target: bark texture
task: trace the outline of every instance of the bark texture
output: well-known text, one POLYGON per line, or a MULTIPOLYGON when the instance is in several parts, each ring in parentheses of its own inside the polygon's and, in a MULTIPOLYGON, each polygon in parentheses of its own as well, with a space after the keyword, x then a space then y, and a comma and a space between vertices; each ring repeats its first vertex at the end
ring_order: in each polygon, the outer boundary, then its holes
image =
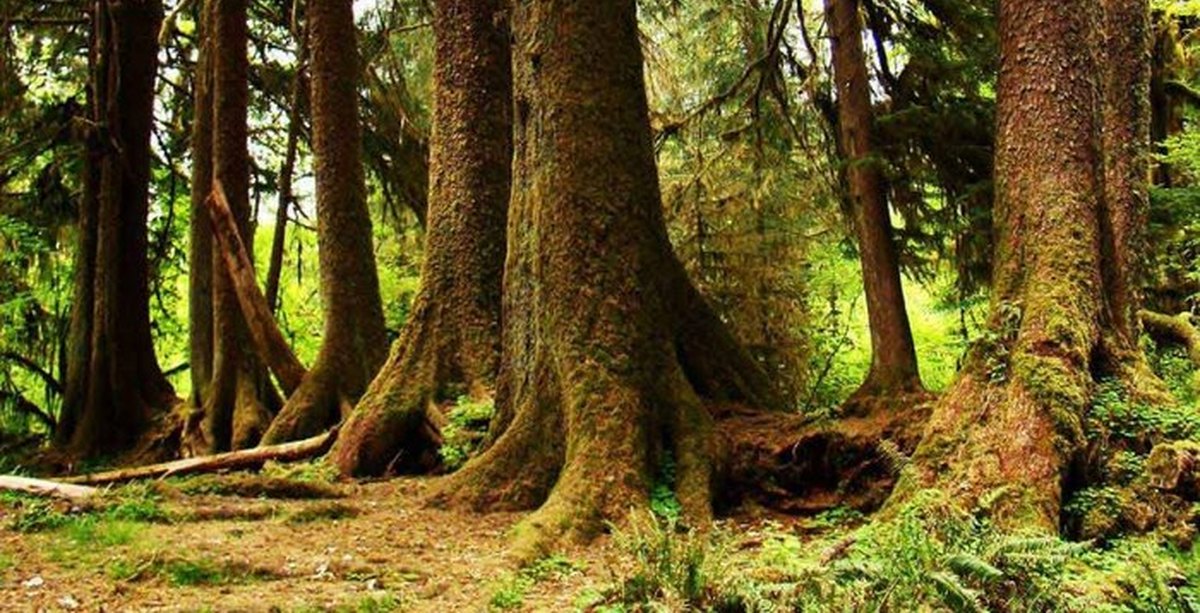
POLYGON ((208 216, 205 205, 212 183, 212 115, 213 111, 212 80, 211 15, 215 0, 201 0, 197 13, 198 55, 194 78, 194 110, 191 137, 191 154, 192 160, 190 221, 189 230, 189 333, 190 369, 192 386, 191 403, 194 407, 203 406, 203 393, 211 383, 214 339, 213 335, 212 262, 212 236, 209 224, 204 222, 208 216))
POLYGON ((75 302, 63 415, 56 438, 78 454, 86 456, 125 450, 138 440, 156 416, 166 411, 174 401, 174 393, 157 363, 150 324, 147 222, 151 158, 150 143, 158 47, 156 37, 162 17, 162 3, 153 0, 131 1, 99 0, 94 4, 93 119, 96 129, 92 135, 80 222, 80 237, 75 302))
MULTIPOLYGON (((209 244, 212 274, 213 338, 212 378, 203 394, 200 418, 201 447, 210 453, 256 445, 270 422, 275 393, 252 347, 244 319, 240 310, 233 281, 223 265, 222 255, 209 244)), ((242 240, 247 244, 252 244, 249 201, 249 158, 247 148, 248 80, 246 0, 209 0, 213 3, 210 20, 213 112, 212 117, 212 181, 223 185, 242 240)))
MULTIPOLYGON (((986 507, 1001 525, 1032 525, 1056 532, 1065 490, 1073 485, 1071 468, 1084 444, 1083 418, 1098 378, 1119 376, 1133 393, 1158 394, 1156 380, 1138 365, 1145 362, 1118 315, 1134 302, 1127 287, 1107 271, 1130 261, 1130 241, 1141 221, 1131 197, 1114 197, 1105 191, 1105 176, 1118 165, 1106 165, 1105 134, 1117 121, 1137 125, 1131 110, 1105 109, 1115 97, 1142 87, 1102 73, 1097 51, 1102 17, 1100 0, 1073 0, 1051 3, 1034 0, 1001 0, 999 14, 1002 59, 999 82, 996 217, 998 241, 988 339, 975 348, 958 380, 936 405, 924 437, 890 502, 903 501, 918 488, 939 487, 970 507, 986 507), (1111 87, 1124 87, 1124 92, 1103 93, 1111 87)), ((1126 24, 1109 30, 1107 64, 1122 65, 1146 61, 1142 48, 1144 30, 1126 24)), ((1149 146, 1138 127, 1131 159, 1142 159, 1135 150, 1149 146)), ((1144 18, 1145 3, 1131 2, 1141 9, 1119 12, 1129 18, 1144 18)), ((1139 69, 1128 72, 1139 80, 1148 76, 1139 69)))
POLYGON ((307 23, 311 57, 311 88, 321 291, 325 314, 322 346, 316 360, 265 434, 263 443, 270 444, 312 436, 338 423, 344 416, 342 407, 352 405, 362 394, 386 357, 387 343, 373 247, 372 225, 367 207, 357 93, 358 56, 351 0, 313 0, 308 4, 307 23))
POLYGON ((392 467, 428 467, 439 442, 437 402, 463 393, 482 398, 491 393, 499 358, 501 282, 505 255, 505 224, 511 181, 512 146, 511 99, 512 84, 508 34, 500 0, 438 0, 433 8, 436 41, 435 112, 431 151, 432 180, 422 285, 411 315, 386 364, 348 420, 331 454, 343 474, 377 474, 392 467))
POLYGON ((872 363, 866 379, 851 400, 923 391, 905 302, 882 170, 872 149, 871 136, 873 120, 868 72, 862 41, 862 22, 858 0, 827 0, 826 5, 831 32, 834 78, 836 83, 839 138, 846 165, 846 176, 858 240, 872 345, 872 363))
POLYGON ((594 537, 606 520, 621 521, 632 508, 645 507, 656 472, 669 455, 675 461, 675 491, 689 518, 709 518, 718 452, 708 401, 734 401, 762 407, 780 406, 767 379, 697 293, 671 250, 664 223, 649 120, 634 0, 598 3, 531 0, 514 5, 515 160, 503 297, 504 329, 496 406, 507 426, 489 449, 435 487, 434 501, 477 508, 538 508, 517 529, 516 554, 533 557, 558 545, 594 537))

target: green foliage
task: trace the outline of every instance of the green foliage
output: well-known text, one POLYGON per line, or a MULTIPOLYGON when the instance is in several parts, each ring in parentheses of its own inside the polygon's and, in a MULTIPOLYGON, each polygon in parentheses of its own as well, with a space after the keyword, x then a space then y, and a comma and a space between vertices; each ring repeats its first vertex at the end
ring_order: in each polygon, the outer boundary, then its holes
POLYGON ((670 522, 641 523, 614 536, 627 559, 615 568, 615 583, 604 591, 585 594, 580 602, 590 610, 619 611, 699 610, 716 611, 776 611, 797 610, 819 612, 912 610, 917 611, 1195 611, 1200 574, 1200 558, 1194 550, 1181 550, 1159 543, 1154 536, 1115 540, 1102 547, 1089 542, 1070 542, 1045 534, 1000 531, 984 519, 964 512, 939 491, 922 491, 895 513, 851 531, 843 524, 814 539, 778 530, 754 538, 761 545, 753 552, 740 552, 729 544, 728 536, 677 532, 670 522))
POLYGON ((1100 383, 1096 391, 1092 408, 1088 413, 1086 430, 1091 438, 1105 437, 1112 441, 1144 445, 1148 442, 1185 439, 1194 440, 1200 435, 1200 417, 1191 406, 1181 404, 1161 405, 1148 405, 1129 402, 1126 398, 1125 390, 1119 382, 1108 380, 1100 383))
POLYGON ((653 515, 635 515, 626 527, 614 530, 613 539, 630 567, 617 584, 596 595, 597 599, 592 605, 608 605, 610 610, 682 610, 686 609, 705 610, 724 607, 723 599, 732 578, 729 567, 730 551, 727 538, 719 532, 705 533, 693 530, 684 530, 675 519, 657 517, 653 515))
POLYGON ((61 501, 11 492, 0 493, 0 506, 12 508, 9 525, 13 530, 27 533, 51 531, 66 528, 83 534, 93 530, 93 524, 109 522, 160 522, 169 520, 168 513, 160 506, 161 498, 152 485, 134 484, 111 490, 85 508, 75 507, 61 501))
POLYGON ((447 412, 447 423, 442 429, 443 443, 439 450, 439 454, 446 469, 452 471, 461 467, 475 452, 485 435, 490 421, 494 413, 494 404, 490 398, 475 400, 466 395, 458 397, 454 404, 450 406, 447 412))
POLYGON ((516 572, 505 576, 494 587, 489 603, 489 610, 510 610, 522 607, 527 593, 537 584, 549 580, 559 579, 577 571, 581 568, 569 559, 560 555, 552 555, 538 560, 516 572))

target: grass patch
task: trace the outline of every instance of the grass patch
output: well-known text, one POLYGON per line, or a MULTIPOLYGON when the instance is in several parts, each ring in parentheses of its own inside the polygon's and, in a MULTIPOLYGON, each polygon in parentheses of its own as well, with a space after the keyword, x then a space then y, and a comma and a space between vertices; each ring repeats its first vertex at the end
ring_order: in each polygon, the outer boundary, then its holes
POLYGON ((285 523, 294 524, 303 524, 321 521, 329 521, 358 516, 358 508, 341 503, 321 503, 305 506, 287 514, 284 518, 285 523))
POLYGON ((538 584, 548 580, 561 578, 579 570, 579 566, 566 557, 559 555, 554 555, 540 559, 517 572, 506 575, 494 585, 489 602, 489 610, 512 610, 522 607, 528 591, 538 584))
POLYGON ((105 574, 114 581, 133 582, 159 580, 173 587, 238 585, 278 579, 277 573, 238 562, 219 562, 206 557, 194 559, 180 558, 166 558, 153 554, 135 558, 119 558, 111 560, 105 567, 105 574))

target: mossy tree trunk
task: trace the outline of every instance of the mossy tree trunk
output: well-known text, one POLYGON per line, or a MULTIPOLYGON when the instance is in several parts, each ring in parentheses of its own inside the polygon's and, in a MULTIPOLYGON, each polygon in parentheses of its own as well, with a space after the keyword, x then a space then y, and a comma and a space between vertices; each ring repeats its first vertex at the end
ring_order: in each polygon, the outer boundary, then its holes
POLYGON ((373 251, 372 225, 367 207, 357 97, 358 56, 351 0, 311 0, 306 11, 311 58, 311 92, 317 204, 320 281, 325 317, 322 347, 315 362, 264 435, 264 445, 312 436, 338 423, 344 416, 342 406, 351 406, 360 397, 386 357, 387 345, 379 286, 373 251))
MULTIPOLYGON (((984 342, 975 347, 957 381, 935 407, 923 439, 890 502, 895 505, 922 487, 941 487, 969 507, 987 507, 1001 526, 1032 525, 1056 532, 1063 498, 1072 483, 1071 469, 1086 441, 1082 422, 1098 379, 1114 376, 1125 382, 1131 394, 1161 397, 1160 384, 1140 365, 1145 364, 1121 314, 1134 302, 1127 282, 1123 285, 1109 272, 1132 261, 1129 242, 1142 222, 1131 193, 1105 193, 1105 174, 1118 172, 1119 162, 1106 166, 1105 131, 1115 135, 1116 125, 1139 126, 1138 102, 1117 107, 1111 101, 1141 90, 1148 71, 1128 65, 1147 61, 1143 26, 1146 8, 1145 2, 1108 3, 1110 22, 1107 61, 1103 66, 1097 60, 1102 24, 1101 0, 1000 0, 999 21, 1002 57, 999 81, 996 218, 998 241, 989 329, 984 342), (1120 74, 1105 74, 1104 66, 1122 66, 1120 74)), ((1139 127, 1130 130, 1130 158, 1143 169, 1148 138, 1139 127)), ((1110 161, 1127 154, 1109 150, 1110 161)))
MULTIPOLYGON (((200 446, 211 453, 256 445, 270 422, 273 408, 278 406, 278 400, 261 363, 254 352, 232 281, 224 266, 221 253, 213 249, 210 235, 207 239, 210 253, 213 341, 210 381, 200 396, 200 446)), ((252 244, 249 201, 249 157, 247 147, 248 81, 247 0, 211 0, 208 24, 212 105, 212 181, 223 185, 244 243, 252 244)), ((207 195, 213 187, 209 185, 204 189, 207 195)))
POLYGON ((510 49, 502 0, 439 0, 434 4, 435 60, 435 112, 431 151, 432 176, 422 286, 409 319, 385 366, 344 426, 330 455, 344 474, 377 474, 390 468, 429 468, 438 443, 436 402, 466 393, 477 398, 491 394, 499 358, 501 283, 505 253, 505 224, 511 180, 512 146, 510 49))
POLYGON ((858 241, 872 346, 872 361, 866 379, 852 397, 850 402, 923 391, 901 280, 897 250, 894 240, 883 173, 871 143, 873 115, 867 66, 862 39, 862 21, 858 0, 826 0, 827 17, 830 24, 834 78, 836 83, 839 139, 846 165, 845 172, 858 241))
POLYGON ((127 449, 147 430, 155 416, 167 410, 174 400, 174 392, 157 363, 150 324, 147 219, 148 212, 151 158, 150 144, 158 47, 156 37, 162 17, 162 4, 154 0, 128 1, 99 0, 93 5, 92 113, 96 133, 92 134, 80 221, 80 265, 76 271, 76 304, 73 318, 64 411, 56 439, 83 457, 127 449))
POLYGON ((646 508, 656 473, 670 455, 676 464, 674 490, 690 519, 709 518, 718 451, 708 401, 729 400, 756 406, 779 406, 769 382, 692 286, 670 246, 663 217, 649 121, 634 0, 597 3, 530 0, 514 6, 515 158, 503 303, 505 317, 497 401, 499 411, 512 417, 494 444, 436 487, 435 500, 479 509, 538 508, 518 526, 517 554, 532 556, 564 543, 589 539, 609 520, 621 521, 631 509, 646 508))

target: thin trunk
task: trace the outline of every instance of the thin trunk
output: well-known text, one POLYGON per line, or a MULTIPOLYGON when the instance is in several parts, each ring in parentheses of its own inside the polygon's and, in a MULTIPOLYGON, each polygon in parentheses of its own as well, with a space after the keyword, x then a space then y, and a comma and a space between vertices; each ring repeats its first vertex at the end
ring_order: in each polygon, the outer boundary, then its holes
POLYGON ((922 391, 914 344, 901 283, 899 264, 881 168, 872 149, 871 136, 873 120, 867 66, 862 44, 862 24, 858 0, 827 0, 826 4, 831 31, 834 78, 836 82, 839 136, 844 153, 850 201, 857 233, 872 343, 872 362, 866 380, 854 395, 855 399, 922 391))
POLYGON ((308 25, 311 48, 311 91, 321 287, 325 318, 322 347, 316 361, 264 436, 264 444, 276 443, 315 435, 343 419, 343 407, 359 400, 386 356, 386 335, 372 240, 372 225, 367 207, 358 106, 358 56, 351 0, 309 0, 308 25))
MULTIPOLYGON (((1103 125, 1115 121, 1138 125, 1128 110, 1108 115, 1101 84, 1116 82, 1103 76, 1097 57, 1100 0, 1001 0, 999 18, 1002 58, 998 88, 997 219, 998 243, 988 341, 975 348, 958 380, 935 406, 926 434, 892 499, 892 504, 908 499, 918 488, 939 487, 970 507, 987 507, 996 523, 1009 527, 1030 525, 1056 532, 1072 465, 1086 441, 1083 418, 1098 379, 1120 376, 1134 394, 1158 394, 1153 377, 1138 369, 1140 350, 1122 332, 1116 314, 1124 308, 1122 291, 1105 271, 1128 261, 1128 240, 1139 232, 1132 198, 1106 199, 1103 125)), ((1137 28, 1110 31, 1108 65, 1143 62, 1137 28)), ((1136 143, 1134 160, 1149 143, 1136 143)))
POLYGON ((647 507, 654 476, 669 456, 675 461, 675 491, 689 519, 710 518, 717 457, 710 402, 733 401, 753 406, 780 406, 769 382, 695 290, 670 248, 663 217, 646 98, 634 0, 599 3, 532 0, 514 6, 515 158, 503 300, 504 327, 497 407, 512 419, 493 446, 436 487, 435 500, 478 508, 539 508, 517 527, 517 554, 531 556, 596 535, 607 521, 620 521, 633 509, 647 507))
POLYGON ((307 50, 308 44, 307 29, 299 42, 297 69, 294 79, 289 112, 289 124, 284 161, 279 171, 278 186, 279 191, 276 215, 265 287, 265 297, 271 313, 275 313, 279 306, 279 290, 285 249, 286 231, 289 218, 289 209, 294 202, 293 181, 303 118, 301 114, 304 98, 305 72, 307 68, 307 50))
POLYGON ((82 456, 128 449, 173 401, 174 392, 159 368, 154 350, 149 311, 149 269, 147 226, 151 157, 150 147, 157 55, 157 31, 162 18, 161 2, 117 2, 102 0, 94 8, 96 44, 94 111, 98 131, 95 155, 89 157, 91 169, 85 183, 96 192, 84 196, 85 209, 81 214, 81 260, 91 259, 91 267, 78 270, 77 290, 90 283, 90 302, 78 306, 91 312, 75 314, 91 321, 79 322, 78 336, 70 341, 87 343, 87 350, 75 349, 70 357, 87 361, 70 365, 67 385, 69 406, 56 437, 82 456))
POLYGON ((214 340, 213 332, 212 263, 212 237, 205 202, 211 190, 212 178, 212 115, 213 111, 212 80, 211 15, 215 0, 202 0, 197 14, 199 50, 194 79, 194 114, 191 141, 192 165, 189 240, 189 335, 192 406, 199 407, 204 405, 204 394, 211 382, 214 340))
POLYGON ((511 178, 512 146, 510 53, 501 0, 452 1, 440 0, 435 4, 434 27, 436 42, 435 96, 437 100, 432 141, 432 185, 422 287, 406 326, 388 362, 346 424, 331 456, 345 474, 376 474, 389 469, 401 455, 403 469, 429 463, 437 443, 435 403, 463 392, 478 398, 490 394, 499 358, 501 283, 505 250, 505 224, 511 178))

